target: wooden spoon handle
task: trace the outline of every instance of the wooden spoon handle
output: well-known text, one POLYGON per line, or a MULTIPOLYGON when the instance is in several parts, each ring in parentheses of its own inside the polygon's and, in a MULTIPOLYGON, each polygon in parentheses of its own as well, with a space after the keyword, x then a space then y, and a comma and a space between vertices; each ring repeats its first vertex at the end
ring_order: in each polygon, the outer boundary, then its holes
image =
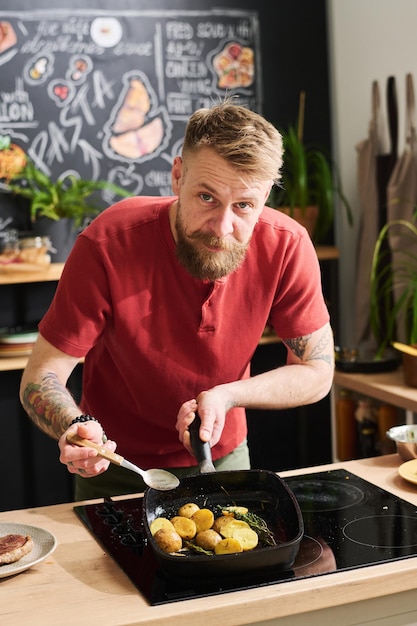
POLYGON ((414 347, 410 345, 393 341, 395 342, 392 342, 393 347, 400 351, 408 354, 412 356, 417 356, 417 348, 414 347))
POLYGON ((76 445, 80 447, 88 447, 96 450, 99 456, 100 456, 119 466, 121 466, 125 458, 114 452, 110 451, 103 446, 95 443, 89 440, 81 438, 80 436, 74 433, 69 433, 67 436, 67 441, 72 444, 76 445))

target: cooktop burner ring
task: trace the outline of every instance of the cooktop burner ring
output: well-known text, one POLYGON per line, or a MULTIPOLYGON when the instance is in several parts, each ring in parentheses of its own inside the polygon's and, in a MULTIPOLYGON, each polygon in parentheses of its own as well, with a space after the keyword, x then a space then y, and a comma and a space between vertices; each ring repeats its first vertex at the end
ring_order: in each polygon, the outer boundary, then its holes
POLYGON ((294 563, 291 569, 299 574, 301 570, 310 566, 317 562, 322 557, 323 551, 323 547, 317 539, 308 535, 304 535, 300 544, 299 550, 294 563))
POLYGON ((342 530, 344 536, 351 541, 357 544, 374 548, 391 549, 399 548, 403 549, 417 547, 416 518, 405 515, 388 515, 375 515, 363 517, 352 520, 346 524, 342 530))
POLYGON ((347 478, 339 481, 329 480, 312 479, 298 480, 295 478, 287 481, 296 498, 303 513, 314 513, 327 512, 341 510, 357 505, 364 499, 364 491, 358 487, 349 483, 347 478))

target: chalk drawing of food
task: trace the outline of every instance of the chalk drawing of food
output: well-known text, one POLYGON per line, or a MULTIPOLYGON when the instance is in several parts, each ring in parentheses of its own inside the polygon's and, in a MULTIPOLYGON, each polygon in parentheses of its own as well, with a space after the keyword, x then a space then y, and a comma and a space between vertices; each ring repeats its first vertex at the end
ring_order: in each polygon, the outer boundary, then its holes
POLYGON ((16 44, 17 40, 16 34, 12 26, 9 22, 5 21, 0 21, 0 53, 4 52, 16 44))
POLYGON ((132 78, 125 97, 120 108, 117 113, 113 127, 114 133, 121 133, 136 129, 144 124, 145 118, 151 107, 150 97, 146 88, 142 81, 138 78, 132 78))
POLYGON ((0 179, 5 179, 7 182, 22 170, 26 163, 26 154, 22 148, 16 144, 12 142, 9 135, 0 135, 0 179))
POLYGON ((137 75, 128 76, 127 87, 117 107, 111 127, 111 135, 108 142, 113 152, 127 159, 137 159, 153 153, 160 147, 164 138, 164 122, 162 112, 154 107, 154 94, 150 92, 150 87, 137 75))
POLYGON ((229 42, 213 59, 213 66, 218 76, 218 87, 222 89, 229 89, 243 87, 249 87, 253 82, 255 73, 254 60, 254 53, 252 48, 243 46, 236 42, 229 42))
POLYGON ((110 145, 113 150, 120 155, 130 159, 135 159, 154 152, 161 142, 163 137, 164 131, 162 121, 159 117, 146 124, 139 129, 122 134, 123 135, 113 136, 110 140, 110 145))

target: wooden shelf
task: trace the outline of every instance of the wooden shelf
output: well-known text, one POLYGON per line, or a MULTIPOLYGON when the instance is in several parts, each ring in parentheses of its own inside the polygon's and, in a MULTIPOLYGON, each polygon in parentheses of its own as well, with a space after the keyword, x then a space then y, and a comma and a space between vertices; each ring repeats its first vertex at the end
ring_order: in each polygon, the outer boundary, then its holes
POLYGON ((389 372, 369 374, 363 373, 348 373, 335 370, 333 384, 331 394, 331 426, 332 454, 333 460, 337 460, 337 433, 336 408, 337 388, 344 388, 380 402, 389 404, 405 411, 405 418, 404 423, 411 424, 415 423, 415 415, 417 412, 417 388, 406 386, 403 381, 403 372, 401 367, 399 369, 389 372))
MULTIPOLYGON (((27 271, 7 270, 0 267, 0 285, 25 284, 31 283, 57 281, 60 279, 64 265, 64 263, 53 263, 44 269, 27 271)), ((16 357, 0 357, 0 372, 23 370, 25 367, 29 356, 16 357)))
POLYGON ((351 373, 347 373, 336 370, 334 377, 334 385, 340 386, 362 394, 369 397, 394 405, 407 411, 417 412, 417 388, 406 386, 403 381, 403 373, 401 368, 394 371, 375 374, 351 373))
POLYGON ((337 247, 331 246, 316 246, 316 250, 319 261, 334 260, 339 260, 339 251, 337 247))
POLYGON ((64 265, 64 263, 52 263, 45 269, 26 271, 22 271, 6 269, 6 266, 0 267, 0 285, 16 284, 40 282, 57 281, 60 279, 64 265))
POLYGON ((0 372, 22 370, 25 368, 28 358, 28 356, 20 357, 0 357, 0 372))

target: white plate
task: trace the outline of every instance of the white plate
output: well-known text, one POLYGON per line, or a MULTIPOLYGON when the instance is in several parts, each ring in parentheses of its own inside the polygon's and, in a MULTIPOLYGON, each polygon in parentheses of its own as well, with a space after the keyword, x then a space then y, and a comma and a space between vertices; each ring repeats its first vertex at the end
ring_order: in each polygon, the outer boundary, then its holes
POLYGON ((412 483, 417 484, 417 459, 414 459, 401 464, 398 470, 400 476, 406 480, 412 483))
POLYGON ((35 342, 38 336, 38 331, 29 332, 4 334, 0 334, 0 344, 4 344, 17 345, 17 344, 35 342))
POLYGON ((33 542, 33 547, 30 553, 22 557, 19 561, 9 564, 0 565, 0 578, 2 578, 22 572, 39 563, 53 553, 57 545, 57 541, 54 535, 44 529, 34 526, 9 522, 0 522, 0 537, 10 534, 31 535, 33 542))

